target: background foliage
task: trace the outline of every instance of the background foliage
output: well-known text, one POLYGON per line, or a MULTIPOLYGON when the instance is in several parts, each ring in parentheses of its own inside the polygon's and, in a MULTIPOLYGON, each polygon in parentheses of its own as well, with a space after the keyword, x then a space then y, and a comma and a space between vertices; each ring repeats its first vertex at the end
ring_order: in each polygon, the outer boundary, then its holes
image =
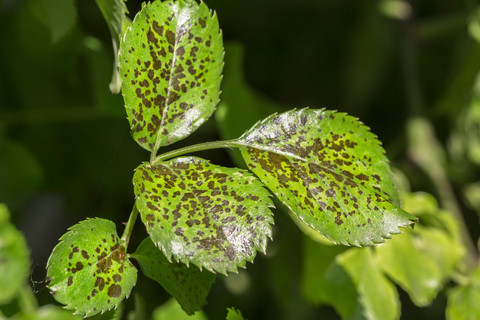
MULTIPOLYGON (((465 227, 476 244, 479 235, 480 177, 480 89, 477 75, 480 69, 480 20, 476 1, 349 1, 327 0, 236 1, 206 0, 206 4, 217 12, 226 47, 223 93, 217 115, 179 145, 238 136, 258 120, 273 112, 306 106, 334 109, 359 117, 382 141, 392 165, 397 168, 404 206, 411 205, 423 224, 413 231, 398 237, 394 246, 357 250, 322 245, 307 238, 292 222, 287 212, 277 211, 275 216, 274 241, 269 243, 266 256, 259 255, 255 261, 237 274, 216 278, 203 312, 211 319, 225 318, 226 306, 236 306, 247 319, 305 319, 349 317, 366 308, 377 318, 395 317, 400 312, 407 319, 444 319, 448 294, 452 296, 446 314, 461 319, 463 310, 472 308, 478 295, 478 271, 469 279, 464 279, 473 247, 459 246, 465 227), (382 285, 385 301, 369 301, 366 286, 354 271, 357 264, 371 267, 368 275, 382 285), (402 269, 389 258, 407 256, 412 259, 416 256, 432 258, 420 263, 425 273, 402 269), (314 275, 333 281, 319 281, 329 288, 343 288, 341 296, 324 296, 320 290, 311 291, 307 284, 316 285, 314 275), (392 312, 386 315, 371 306, 390 302, 392 312), (440 244, 451 245, 446 258, 434 248, 440 244), (417 283, 435 281, 430 291, 417 283), (434 279, 410 278, 429 273, 434 279), (413 193, 409 191, 425 191, 435 196, 413 193), (453 269, 460 269, 460 276, 455 277, 453 269), (398 294, 390 278, 399 285, 398 294)), ((10 212, 10 220, 26 237, 32 260, 31 276, 23 275, 24 284, 31 279, 38 303, 24 292, 22 299, 0 301, 2 315, 11 316, 21 309, 35 310, 37 303, 50 320, 57 311, 48 306, 54 302, 45 288, 45 266, 51 250, 68 227, 85 218, 98 216, 116 221, 127 220, 133 201, 132 170, 149 156, 129 136, 122 98, 109 92, 113 61, 111 35, 95 1, 51 0, 0 0, 0 123, 0 202, 6 204, 10 212)), ((125 315, 161 319, 163 312, 179 312, 173 301, 155 310, 170 297, 159 285, 140 274, 132 297, 126 301, 125 315)), ((223 166, 240 165, 238 156, 221 150, 197 154, 223 166)), ((142 225, 138 223, 131 244, 135 248, 145 236, 142 225)), ((132 15, 140 9, 141 1, 129 0, 127 6, 132 15)), ((6 225, 9 216, 6 212, 0 221, 6 225)))

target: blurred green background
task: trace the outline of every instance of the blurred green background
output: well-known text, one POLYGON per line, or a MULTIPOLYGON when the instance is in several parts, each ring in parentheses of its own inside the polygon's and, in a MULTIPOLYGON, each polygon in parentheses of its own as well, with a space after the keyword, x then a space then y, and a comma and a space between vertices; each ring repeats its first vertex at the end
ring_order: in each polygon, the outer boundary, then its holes
MULTIPOLYGON (((258 116, 235 122, 225 120, 225 112, 211 119, 190 137, 170 148, 217 139, 248 129, 249 125, 272 112, 305 107, 335 109, 359 117, 381 140, 393 165, 406 173, 413 191, 422 190, 433 193, 445 208, 463 213, 472 238, 477 239, 480 233, 477 211, 480 207, 480 134, 480 83, 477 78, 480 70, 480 16, 476 0, 397 1, 389 0, 243 0, 204 0, 218 15, 226 46, 225 101, 245 101, 245 108, 258 116), (421 119, 421 125, 411 119, 421 119)), ((113 61, 111 35, 94 0, 0 0, 0 201, 10 208, 13 222, 25 235, 31 252, 33 285, 41 304, 53 303, 44 283, 46 261, 58 239, 68 227, 87 217, 97 216, 115 221, 120 233, 134 203, 131 181, 134 168, 150 157, 130 137, 121 95, 113 95, 109 90, 113 61)), ((339 316, 331 308, 311 305, 300 296, 300 279, 302 234, 287 216, 279 212, 276 216, 274 239, 266 256, 260 254, 247 270, 225 280, 217 279, 205 309, 212 320, 224 317, 225 306, 236 305, 248 319, 335 319, 339 316)), ((401 292, 403 316, 407 319, 444 319, 445 298, 441 296, 428 308, 419 309, 401 292)), ((169 298, 158 285, 140 275, 135 291, 139 293, 150 311, 169 298)), ((198 154, 220 165, 235 166, 227 151, 216 150, 198 154)), ((143 226, 137 222, 132 249, 146 236, 143 226)), ((141 1, 128 0, 131 19, 141 6, 141 1)), ((133 307, 133 298, 126 303, 133 307)))

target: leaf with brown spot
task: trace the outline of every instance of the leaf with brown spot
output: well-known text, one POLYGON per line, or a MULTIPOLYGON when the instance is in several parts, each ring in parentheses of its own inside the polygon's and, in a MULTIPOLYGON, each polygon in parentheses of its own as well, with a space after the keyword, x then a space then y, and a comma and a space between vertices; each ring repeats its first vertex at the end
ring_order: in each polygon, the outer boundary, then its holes
POLYGON ((238 266, 244 267, 247 261, 253 261, 257 251, 265 251, 267 240, 271 235, 272 214, 270 209, 273 205, 266 190, 260 181, 247 171, 214 165, 205 160, 194 157, 181 157, 152 166, 147 162, 137 168, 134 177, 134 191, 137 198, 136 204, 151 239, 165 254, 169 261, 173 258, 186 264, 192 263, 201 268, 219 272, 236 271, 238 266), (145 179, 143 175, 148 175, 150 179, 145 179))
POLYGON ((65 309, 74 310, 77 315, 89 316, 118 307, 125 297, 129 296, 131 290, 136 283, 137 271, 126 255, 124 243, 117 237, 115 224, 111 221, 98 218, 94 219, 87 219, 72 227, 61 237, 60 241, 54 249, 47 263, 47 276, 50 280, 48 287, 56 300, 65 305, 65 309))
POLYGON ((122 79, 122 91, 133 138, 145 149, 156 152, 159 147, 171 144, 188 136, 211 116, 219 100, 219 90, 223 65, 223 45, 217 17, 211 13, 205 3, 198 4, 192 0, 156 2, 145 4, 125 33, 120 46, 119 59, 120 74, 122 79))
POLYGON ((189 267, 182 263, 169 262, 161 251, 157 249, 149 237, 142 241, 137 250, 130 256, 137 260, 144 274, 157 282, 171 295, 175 298, 185 312, 191 315, 207 303, 206 298, 210 290, 212 284, 216 277, 214 274, 206 270, 200 271, 196 266, 192 265, 189 267))
POLYGON ((355 118, 342 113, 323 110, 302 109, 289 111, 282 114, 275 114, 258 123, 238 139, 243 157, 248 166, 301 221, 335 243, 360 246, 383 242, 385 238, 390 238, 392 234, 401 233, 399 227, 410 225, 416 218, 399 208, 398 194, 394 186, 391 171, 383 149, 376 137, 369 129, 355 118))

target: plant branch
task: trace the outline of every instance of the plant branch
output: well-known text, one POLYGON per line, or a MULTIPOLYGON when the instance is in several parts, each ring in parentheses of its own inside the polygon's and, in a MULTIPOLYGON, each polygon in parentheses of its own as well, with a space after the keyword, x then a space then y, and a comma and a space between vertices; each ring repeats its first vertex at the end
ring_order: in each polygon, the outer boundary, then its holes
POLYGON ((218 141, 202 143, 182 148, 165 153, 158 156, 151 160, 151 164, 154 165, 161 161, 167 160, 175 157, 190 153, 195 152, 214 149, 225 148, 238 148, 244 145, 236 139, 232 140, 218 141))
POLYGON ((123 234, 121 238, 121 239, 125 244, 126 248, 127 247, 137 218, 139 213, 135 203, 133 207, 130 215, 128 220, 123 234))

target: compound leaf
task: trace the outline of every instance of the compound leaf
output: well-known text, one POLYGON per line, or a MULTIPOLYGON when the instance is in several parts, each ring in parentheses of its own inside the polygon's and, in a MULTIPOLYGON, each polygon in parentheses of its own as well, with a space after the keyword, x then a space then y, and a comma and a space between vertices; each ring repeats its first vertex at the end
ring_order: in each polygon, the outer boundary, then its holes
POLYGON ((247 171, 213 165, 207 161, 196 157, 181 157, 152 166, 146 162, 137 168, 134 177, 134 189, 137 200, 136 204, 151 239, 165 254, 170 261, 172 257, 186 264, 192 262, 200 268, 204 267, 209 270, 223 273, 236 270, 238 266, 244 267, 247 261, 252 261, 258 249, 265 252, 267 240, 271 235, 272 214, 269 208, 273 206, 268 193, 260 181, 247 171))
POLYGON ((67 233, 62 236, 59 243, 54 249, 47 263, 47 276, 50 282, 48 286, 57 301, 66 305, 66 309, 75 310, 76 314, 89 316, 115 308, 129 295, 131 290, 136 283, 137 271, 126 256, 126 248, 116 234, 115 224, 108 220, 96 218, 83 221, 69 229, 67 233))
POLYGON ((322 110, 303 109, 289 111, 279 115, 275 114, 256 124, 239 139, 242 155, 248 166, 300 220, 335 243, 360 246, 383 242, 383 238, 390 238, 391 234, 400 233, 399 227, 410 225, 416 218, 398 207, 398 198, 388 161, 379 142, 367 127, 354 118, 345 114, 322 110))
POLYGON ((196 266, 192 265, 189 267, 182 263, 168 262, 164 254, 157 249, 150 238, 145 238, 135 252, 130 256, 137 260, 144 274, 148 277, 158 282, 168 293, 174 297, 186 313, 191 314, 200 309, 204 305, 211 286, 216 277, 213 273, 206 271, 200 271, 196 266))
POLYGON ((29 251, 27 247, 25 239, 21 233, 9 222, 9 213, 6 206, 0 203, 0 275, 1 273, 0 282, 0 305, 8 303, 15 297, 23 285, 26 283, 30 270, 29 251))
POLYGON ((134 139, 144 148, 151 151, 185 138, 209 118, 219 100, 219 90, 223 65, 223 46, 217 18, 212 14, 204 3, 198 4, 193 0, 181 0, 164 2, 156 1, 145 5, 136 17, 122 39, 119 56, 122 87, 127 113, 134 139))

